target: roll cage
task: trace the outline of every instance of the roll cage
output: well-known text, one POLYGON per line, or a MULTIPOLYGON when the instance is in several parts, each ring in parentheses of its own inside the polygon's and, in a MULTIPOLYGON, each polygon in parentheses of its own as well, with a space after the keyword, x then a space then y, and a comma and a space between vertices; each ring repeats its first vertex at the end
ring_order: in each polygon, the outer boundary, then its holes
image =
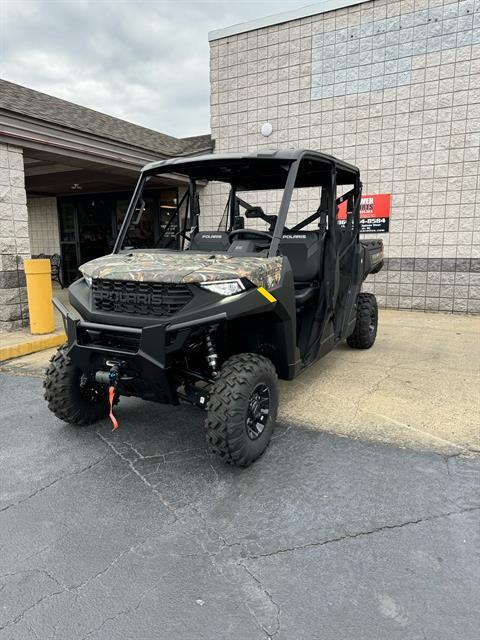
POLYGON ((179 230, 165 247, 180 239, 180 249, 184 249, 186 240, 190 240, 199 230, 200 209, 198 183, 214 180, 230 185, 230 191, 224 214, 228 221, 226 228, 230 231, 236 229, 240 208, 244 208, 248 217, 258 217, 269 223, 272 237, 267 255, 271 257, 278 255, 280 242, 284 233, 301 231, 306 226, 318 220, 318 228, 324 232, 329 229, 337 229, 336 220, 339 207, 346 203, 347 220, 342 230, 335 231, 333 235, 338 238, 339 253, 358 236, 361 188, 359 168, 326 154, 307 150, 287 150, 283 151, 266 151, 244 154, 211 154, 193 157, 164 160, 146 165, 142 170, 112 253, 117 253, 121 250, 127 231, 137 210, 137 221, 142 214, 144 205, 142 195, 143 190, 152 178, 167 174, 180 174, 188 179, 188 188, 173 211, 157 242, 158 246, 177 217, 180 221, 179 230), (317 210, 290 228, 286 226, 293 190, 300 187, 322 187, 322 195, 317 210), (260 191, 270 189, 284 189, 277 215, 266 214, 258 207, 253 207, 237 195, 237 191, 260 191), (337 197, 337 188, 343 185, 353 185, 352 189, 337 197))

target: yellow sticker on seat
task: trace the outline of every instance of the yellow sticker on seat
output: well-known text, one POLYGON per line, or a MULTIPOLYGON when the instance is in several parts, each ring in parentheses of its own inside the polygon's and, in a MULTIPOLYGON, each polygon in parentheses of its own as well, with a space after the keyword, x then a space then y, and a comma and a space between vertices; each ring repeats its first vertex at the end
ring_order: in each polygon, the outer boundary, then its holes
POLYGON ((258 287, 257 290, 260 294, 264 296, 268 301, 272 303, 277 301, 277 299, 269 292, 263 287, 258 287))

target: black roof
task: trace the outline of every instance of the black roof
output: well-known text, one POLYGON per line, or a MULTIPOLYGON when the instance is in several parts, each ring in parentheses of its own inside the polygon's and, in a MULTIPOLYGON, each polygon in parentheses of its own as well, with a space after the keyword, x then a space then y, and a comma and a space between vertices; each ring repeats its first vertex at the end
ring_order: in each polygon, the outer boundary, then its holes
POLYGON ((143 168, 143 172, 148 175, 156 175, 168 172, 183 174, 197 180, 215 180, 233 184, 242 189, 270 189, 283 188, 291 164, 298 159, 302 160, 297 179, 296 186, 307 187, 328 183, 331 165, 337 167, 337 184, 352 184, 352 174, 359 175, 359 168, 325 153, 303 149, 284 149, 282 150, 263 150, 247 153, 236 153, 208 154, 187 158, 174 158, 150 163, 143 168))
POLYGON ((92 134, 106 139, 123 143, 166 156, 179 156, 213 150, 213 144, 210 134, 183 138, 176 138, 102 113, 5 80, 0 80, 0 109, 17 113, 39 120, 59 125, 74 130, 92 134))

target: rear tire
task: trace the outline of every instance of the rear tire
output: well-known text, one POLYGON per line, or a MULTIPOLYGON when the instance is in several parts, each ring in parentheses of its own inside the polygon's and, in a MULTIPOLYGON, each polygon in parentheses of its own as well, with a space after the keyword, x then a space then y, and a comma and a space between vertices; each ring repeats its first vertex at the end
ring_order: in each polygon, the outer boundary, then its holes
POLYGON ((206 436, 210 450, 227 463, 246 468, 264 452, 270 441, 277 415, 278 403, 277 375, 272 362, 263 356, 248 353, 233 356, 226 361, 212 386, 207 407, 208 414, 205 422, 206 436))
POLYGON ((357 300, 357 312, 355 328, 353 332, 347 339, 347 343, 350 347, 358 349, 368 349, 373 346, 376 338, 378 323, 378 308, 375 295, 368 293, 359 293, 357 300))
POLYGON ((86 377, 79 368, 74 365, 71 359, 67 354, 67 347, 63 344, 52 357, 46 370, 44 382, 44 396, 52 413, 62 421, 79 426, 85 426, 93 423, 107 416, 109 412, 108 392, 107 388, 86 377))

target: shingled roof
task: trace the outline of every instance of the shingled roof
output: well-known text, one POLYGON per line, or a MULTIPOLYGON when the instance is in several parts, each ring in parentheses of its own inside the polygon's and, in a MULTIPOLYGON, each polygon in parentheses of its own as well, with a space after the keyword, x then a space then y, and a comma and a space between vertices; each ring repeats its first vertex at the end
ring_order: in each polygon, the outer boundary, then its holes
POLYGON ((110 140, 120 142, 170 157, 181 155, 187 155, 212 150, 213 144, 210 134, 183 138, 176 138, 102 113, 5 80, 0 80, 0 109, 21 114, 39 120, 63 126, 73 130, 84 132, 110 140))

